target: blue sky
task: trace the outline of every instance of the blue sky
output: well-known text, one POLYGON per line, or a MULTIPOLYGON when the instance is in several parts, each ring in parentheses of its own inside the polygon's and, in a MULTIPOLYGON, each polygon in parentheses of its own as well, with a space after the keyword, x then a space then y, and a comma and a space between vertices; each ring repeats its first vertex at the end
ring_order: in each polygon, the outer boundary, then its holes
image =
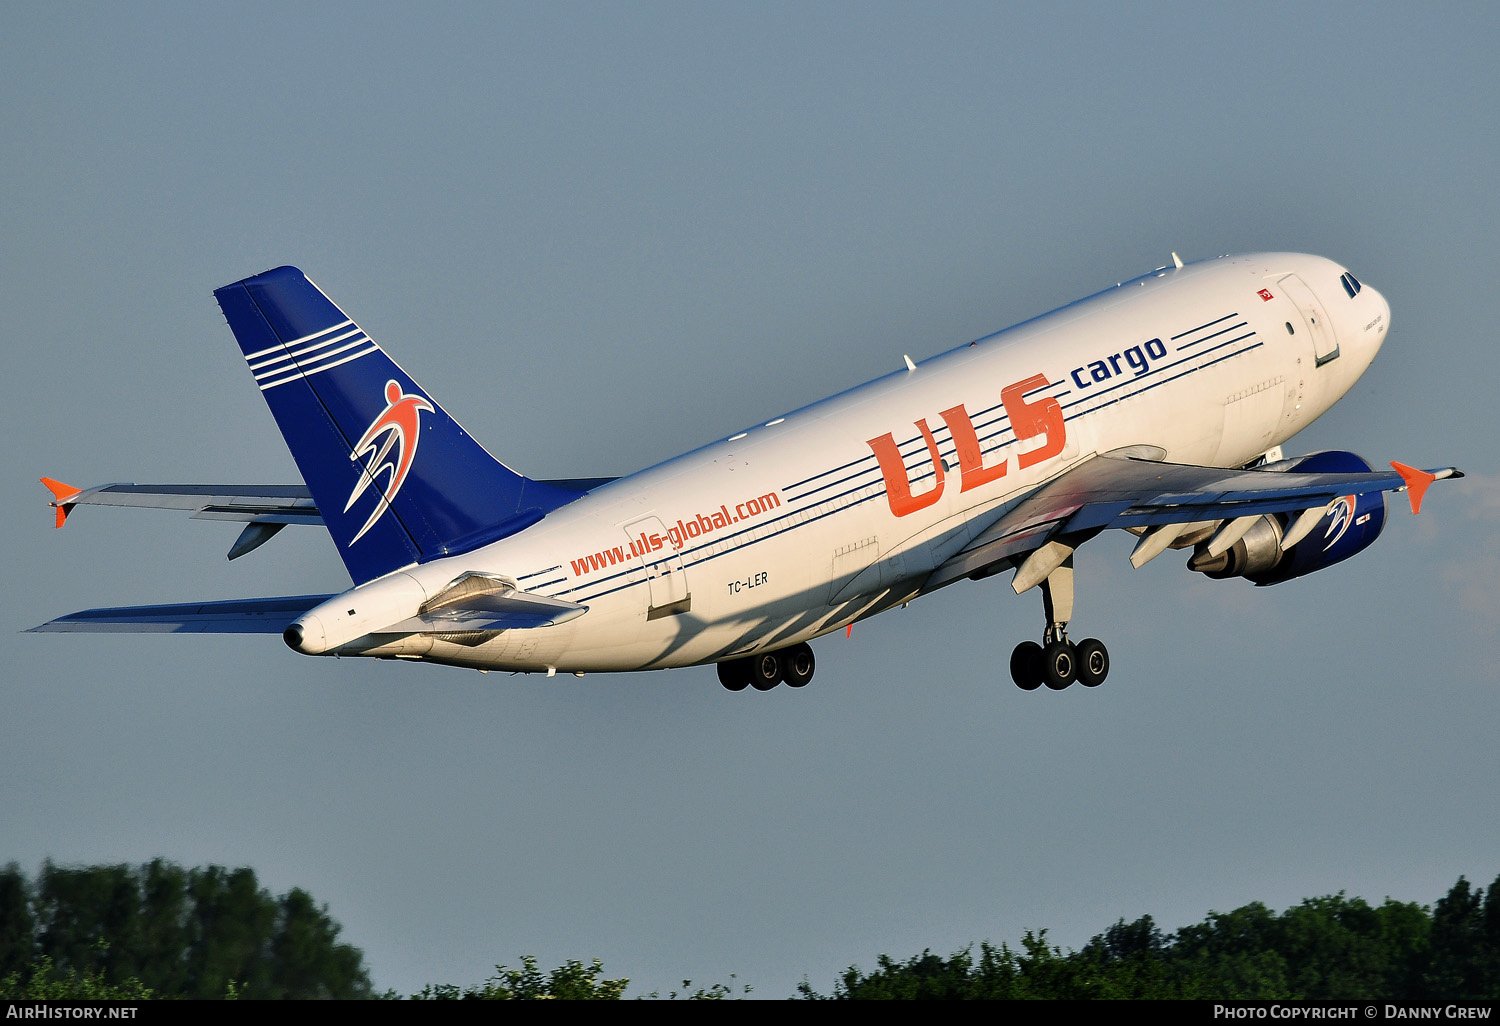
POLYGON ((5 580, 0 661, 0 861, 248 863, 274 891, 306 886, 364 950, 379 987, 479 982, 496 962, 598 957, 635 992, 736 978, 775 998, 804 978, 825 992, 843 966, 1047 929, 1064 946, 1148 912, 1168 929, 1256 899, 1279 907, 1322 892, 1431 902, 1461 874, 1486 884, 1500 871, 1497 472, 1493 300, 1500 16, 1484 5, 802 5, 53 5, 12 6, 0 59, 0 345, 9 384, 0 480, 5 580), (1394 329, 1375 365, 1349 396, 1287 449, 1350 448, 1373 461, 1462 466, 1469 478, 1433 490, 1419 519, 1397 508, 1375 548, 1339 568, 1269 590, 1200 578, 1166 557, 1131 571, 1128 537, 1101 537, 1080 553, 1075 631, 1107 640, 1115 665, 1105 688, 1022 694, 1007 680, 1010 646, 1039 630, 1039 604, 996 580, 960 585, 818 643, 818 679, 800 692, 725 694, 710 669, 556 679, 297 657, 273 638, 65 637, 17 632, 85 606, 330 591, 348 580, 323 534, 292 529, 242 561, 224 561, 237 529, 164 512, 85 510, 54 532, 40 475, 72 482, 295 482, 297 473, 213 303, 211 289, 283 262, 301 266, 494 453, 535 477, 625 473, 1165 263, 1262 248, 1316 252, 1343 262, 1390 299, 1394 329))

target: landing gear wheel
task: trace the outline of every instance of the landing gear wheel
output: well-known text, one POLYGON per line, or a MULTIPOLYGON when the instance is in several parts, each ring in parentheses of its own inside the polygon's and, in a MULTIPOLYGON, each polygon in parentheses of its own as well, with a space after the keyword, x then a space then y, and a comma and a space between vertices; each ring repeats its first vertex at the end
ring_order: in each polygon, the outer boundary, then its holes
POLYGON ((1017 645, 1012 654, 1010 664, 1011 676, 1016 685, 1023 690, 1031 691, 1037 689, 1042 682, 1041 673, 1042 647, 1033 641, 1024 641, 1017 645))
POLYGON ((1110 663, 1106 647, 1099 640, 1090 638, 1079 643, 1077 647, 1077 678, 1085 687, 1095 687, 1104 682, 1108 674, 1110 663))
POLYGON ((736 692, 744 690, 750 683, 750 667, 748 661, 743 658, 717 663, 717 671, 719 680, 722 686, 729 691, 736 692))
POLYGON ((782 681, 782 664, 781 653, 762 653, 750 658, 750 683, 758 691, 768 691, 776 687, 782 681))
POLYGON ((801 643, 780 653, 782 666, 782 678, 787 685, 794 688, 804 687, 812 678, 815 670, 815 659, 812 649, 806 643, 801 643))
POLYGON ((1042 651, 1041 668, 1042 681, 1052 690, 1064 690, 1076 679, 1078 666, 1077 650, 1070 643, 1059 641, 1050 644, 1042 651))

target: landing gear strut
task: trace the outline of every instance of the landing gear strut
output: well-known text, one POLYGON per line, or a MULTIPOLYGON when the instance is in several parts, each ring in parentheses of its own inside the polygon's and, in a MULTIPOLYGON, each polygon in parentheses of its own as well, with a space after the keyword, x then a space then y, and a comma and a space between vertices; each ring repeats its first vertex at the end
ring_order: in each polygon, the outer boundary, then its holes
POLYGON ((1075 645, 1068 638, 1067 625, 1072 616, 1073 598, 1073 565, 1071 548, 1055 543, 1059 548, 1048 559, 1046 549, 1038 550, 1036 564, 1030 560, 1017 571, 1017 590, 1026 590, 1028 571, 1033 575, 1046 573, 1037 583, 1042 589, 1046 625, 1041 646, 1031 641, 1021 642, 1013 651, 1010 664, 1012 680, 1023 690, 1035 690, 1045 683, 1051 690, 1064 690, 1076 680, 1088 687, 1096 687, 1105 680, 1109 669, 1109 655, 1102 642, 1091 638, 1075 645), (1052 563, 1050 570, 1045 569, 1046 563, 1052 563))
POLYGON ((811 648, 805 642, 785 649, 727 661, 717 664, 718 677, 722 685, 729 691, 740 691, 751 686, 760 691, 769 691, 782 682, 793 688, 803 687, 812 679, 815 669, 815 659, 811 648))

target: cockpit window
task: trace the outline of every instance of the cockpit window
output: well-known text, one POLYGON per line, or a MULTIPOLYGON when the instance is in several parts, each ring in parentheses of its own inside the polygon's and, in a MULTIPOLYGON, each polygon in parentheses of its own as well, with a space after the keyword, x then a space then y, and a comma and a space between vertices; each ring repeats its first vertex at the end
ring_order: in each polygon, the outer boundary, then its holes
POLYGON ((1354 298, 1362 289, 1361 283, 1351 273, 1345 272, 1341 277, 1341 282, 1346 292, 1350 298, 1354 298))

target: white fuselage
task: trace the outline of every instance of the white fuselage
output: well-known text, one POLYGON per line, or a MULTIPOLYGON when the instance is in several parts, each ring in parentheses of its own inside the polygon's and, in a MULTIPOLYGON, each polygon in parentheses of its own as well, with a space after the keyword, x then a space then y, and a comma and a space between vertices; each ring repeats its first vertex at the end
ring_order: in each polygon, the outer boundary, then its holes
POLYGON ((1339 285, 1342 267, 1321 257, 1277 253, 1231 257, 1159 270, 599 488, 518 534, 466 554, 406 568, 356 589, 374 624, 381 619, 384 593, 406 610, 470 570, 501 576, 525 591, 587 605, 587 614, 554 626, 471 635, 367 635, 334 651, 522 671, 617 671, 691 665, 783 647, 827 633, 947 582, 933 574, 1024 496, 1092 455, 1133 447, 1170 462, 1237 467, 1293 436, 1342 397, 1369 365, 1389 329, 1385 299, 1367 285, 1352 298, 1339 285))

